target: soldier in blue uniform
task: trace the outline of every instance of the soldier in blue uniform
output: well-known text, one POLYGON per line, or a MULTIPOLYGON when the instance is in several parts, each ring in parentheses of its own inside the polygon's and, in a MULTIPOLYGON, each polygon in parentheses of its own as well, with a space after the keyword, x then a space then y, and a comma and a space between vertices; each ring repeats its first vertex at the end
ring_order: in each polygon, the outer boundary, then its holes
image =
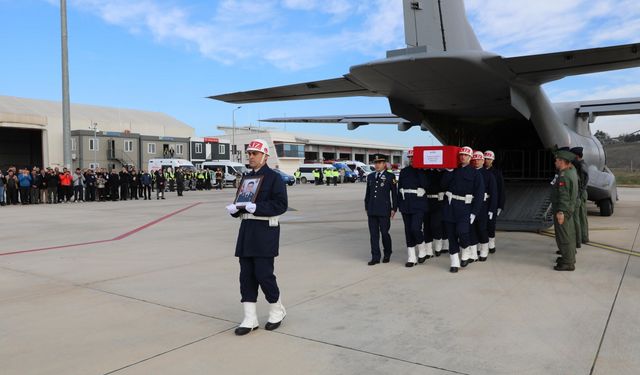
POLYGON ((380 263, 380 236, 382 233, 382 239, 384 254, 383 263, 388 263, 392 252, 392 242, 389 232, 391 220, 394 217, 397 210, 397 184, 393 173, 386 171, 386 158, 382 155, 375 155, 374 159, 375 173, 370 173, 367 177, 367 187, 364 201, 366 213, 367 213, 370 236, 372 259, 367 264, 371 266, 380 263))
POLYGON ((449 251, 451 262, 450 272, 457 273, 460 266, 465 267, 470 257, 470 234, 471 226, 479 214, 484 195, 484 184, 481 173, 470 165, 470 161, 473 151, 470 147, 462 147, 459 152, 459 168, 447 171, 443 176, 441 183, 445 191, 445 200, 443 210, 443 214, 449 242, 449 251), (462 252, 459 258, 460 248, 462 252))
POLYGON ((493 164, 495 159, 495 153, 489 150, 484 153, 485 160, 484 165, 486 170, 491 171, 496 181, 497 193, 497 208, 494 216, 489 220, 488 225, 489 247, 489 253, 493 254, 496 250, 495 239, 497 217, 499 217, 505 206, 505 191, 503 174, 500 169, 496 168, 493 164))
POLYGON ((494 218, 497 208, 497 188, 494 175, 488 170, 484 168, 484 154, 480 150, 473 153, 472 164, 483 176, 484 188, 485 192, 480 212, 472 226, 471 237, 471 260, 478 260, 478 255, 481 262, 486 262, 489 252, 488 222, 494 218))
POLYGON ((402 215, 405 229, 405 234, 408 251, 408 259, 405 265, 407 267, 412 267, 419 262, 422 263, 433 255, 430 242, 428 248, 424 241, 424 235, 422 231, 424 216, 428 210, 426 196, 427 182, 426 175, 420 170, 412 166, 413 156, 413 149, 408 152, 409 165, 401 170, 398 185, 398 208, 402 215), (418 260, 416 257, 416 247, 418 247, 418 260))
POLYGON ((424 217, 424 234, 427 247, 432 243, 432 249, 438 258, 443 250, 443 241, 446 240, 446 232, 444 228, 443 221, 442 209, 444 197, 444 192, 441 186, 441 181, 443 173, 440 169, 425 169, 425 173, 428 183, 426 195, 428 203, 428 209, 424 217))
POLYGON ((242 219, 236 246, 235 256, 239 258, 240 268, 240 288, 244 312, 244 319, 235 331, 236 335, 244 335, 258 328, 259 324, 257 319, 256 306, 258 294, 258 287, 260 287, 270 305, 269 319, 264 329, 271 330, 277 329, 286 315, 285 309, 281 302, 279 289, 274 272, 274 260, 279 254, 279 247, 280 229, 278 221, 278 217, 287 211, 288 203, 286 187, 279 174, 269 168, 266 162, 269 155, 269 150, 266 142, 257 138, 251 142, 247 149, 251 171, 248 176, 262 176, 262 180, 254 203, 248 203, 244 206, 238 207, 234 204, 230 204, 226 208, 230 215, 242 219))

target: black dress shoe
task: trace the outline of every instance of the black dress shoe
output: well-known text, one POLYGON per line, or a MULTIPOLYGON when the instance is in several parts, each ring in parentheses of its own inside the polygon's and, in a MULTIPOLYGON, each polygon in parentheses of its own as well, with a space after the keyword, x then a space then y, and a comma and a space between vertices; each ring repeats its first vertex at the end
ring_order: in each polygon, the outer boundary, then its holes
POLYGON ((485 262, 487 259, 487 257, 479 257, 479 261, 481 262, 485 262))
POLYGON ((435 251, 435 257, 440 257, 441 253, 440 251, 435 251))
POLYGON ((470 264, 474 262, 476 260, 472 259, 469 259, 468 262, 470 264))
POLYGON ((418 258, 418 263, 422 264, 423 263, 428 259, 429 259, 432 257, 428 255, 427 256, 420 258, 418 258))
POLYGON ((490 253, 492 254, 496 252, 496 248, 494 247, 495 248, 490 248, 489 250, 489 254, 490 253))
MULTIPOLYGON (((271 331, 275 330, 281 326, 282 320, 280 322, 274 323, 267 322, 265 326, 265 329, 269 331, 271 331)), ((283 319, 284 321, 284 318, 283 319)))
POLYGON ((238 336, 242 336, 247 334, 259 328, 259 327, 250 328, 244 327, 237 327, 234 332, 238 336))
POLYGON ((460 262, 460 266, 462 267, 466 267, 469 263, 469 261, 467 260, 461 260, 460 262))
POLYGON ((555 252, 557 253, 556 254, 560 255, 563 253, 559 250, 555 252))
POLYGON ((406 264, 405 262, 405 267, 410 268, 414 266, 415 265, 417 264, 412 262, 407 262, 406 264))
POLYGON ((382 261, 382 263, 389 263, 390 261, 390 257, 384 257, 382 261))
POLYGON ((457 273, 458 271, 458 267, 450 267, 450 272, 453 273, 457 273))
POLYGON ((370 266, 372 266, 380 263, 380 261, 379 261, 372 260, 367 263, 370 266))
POLYGON ((573 271, 575 270, 575 266, 573 265, 563 264, 559 264, 554 267, 554 270, 559 271, 573 271))

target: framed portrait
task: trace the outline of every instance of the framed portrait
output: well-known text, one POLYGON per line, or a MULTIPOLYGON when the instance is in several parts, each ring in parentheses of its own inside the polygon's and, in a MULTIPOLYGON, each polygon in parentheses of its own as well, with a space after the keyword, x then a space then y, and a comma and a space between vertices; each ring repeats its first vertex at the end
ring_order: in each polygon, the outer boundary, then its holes
POLYGON ((260 190, 260 187, 264 176, 246 176, 242 178, 235 196, 234 204, 238 207, 242 207, 249 203, 254 203, 260 190))

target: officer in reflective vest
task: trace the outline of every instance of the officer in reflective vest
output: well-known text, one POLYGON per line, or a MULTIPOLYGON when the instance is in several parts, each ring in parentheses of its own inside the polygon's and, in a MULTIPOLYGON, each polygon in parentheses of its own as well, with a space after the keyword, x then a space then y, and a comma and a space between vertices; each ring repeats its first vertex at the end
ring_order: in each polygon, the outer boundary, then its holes
POLYGON ((445 229, 443 223, 442 209, 444 197, 444 192, 441 186, 441 181, 443 173, 440 169, 426 169, 424 173, 428 182, 426 195, 428 208, 423 220, 425 241, 427 247, 432 246, 435 256, 438 258, 443 250, 443 243, 447 238, 445 229))
POLYGON ((407 245, 408 257, 405 267, 410 267, 422 263, 433 255, 432 244, 425 244, 422 230, 424 217, 428 210, 426 197, 427 181, 426 175, 420 170, 413 167, 413 150, 409 150, 408 155, 409 165, 401 170, 398 185, 398 208, 402 215, 405 229, 405 236, 407 245), (418 256, 416 259, 416 246, 418 249, 418 256))
POLYGON ((466 267, 470 258, 470 233, 471 227, 479 213, 484 195, 484 184, 481 173, 469 164, 474 150, 466 146, 461 148, 458 155, 459 167, 454 170, 448 170, 443 176, 441 183, 445 192, 443 212, 449 243, 449 250, 451 265, 449 270, 453 273, 458 272, 459 266, 466 267))
POLYGON ((294 172, 295 182, 296 184, 300 184, 301 182, 301 173, 299 169, 294 172))
POLYGON ((470 261, 480 260, 482 262, 486 261, 489 253, 488 221, 494 218, 497 208, 497 188, 494 175, 489 171, 484 168, 484 153, 480 151, 474 151, 472 159, 472 165, 482 174, 485 192, 479 214, 472 226, 471 237, 471 257, 470 261))
POLYGON ((313 172, 314 181, 316 186, 320 185, 320 171, 319 173, 318 169, 314 169, 313 172))
POLYGON ((244 319, 235 331, 236 335, 244 335, 258 328, 259 324, 257 318, 256 305, 259 286, 270 305, 269 319, 264 329, 271 330, 277 329, 286 315, 286 311, 281 301, 279 288, 274 273, 274 260, 279 254, 280 227, 278 221, 278 217, 287 211, 288 203, 286 187, 279 174, 268 167, 266 163, 269 155, 269 149, 266 142, 260 139, 256 139, 249 143, 247 151, 250 168, 252 169, 247 178, 255 177, 261 179, 255 201, 242 206, 231 204, 226 207, 229 214, 242 219, 236 246, 235 256, 239 258, 240 268, 240 287, 244 313, 244 319))
POLYGON ((371 266, 380 263, 380 237, 382 234, 382 239, 384 254, 382 261, 384 263, 389 263, 392 252, 392 242, 389 232, 391 221, 397 210, 397 188, 395 174, 385 171, 386 163, 386 158, 382 155, 375 155, 374 158, 375 171, 367 176, 367 185, 364 202, 367 215, 370 234, 371 251, 372 257, 368 264, 371 266))
POLYGON ((489 220, 488 225, 489 247, 489 253, 493 254, 496 250, 495 236, 496 232, 496 225, 497 217, 500 216, 505 206, 505 192, 504 179, 501 170, 494 166, 495 154, 492 150, 487 150, 484 154, 485 159, 484 164, 485 168, 492 173, 496 181, 497 193, 497 205, 496 214, 489 220))

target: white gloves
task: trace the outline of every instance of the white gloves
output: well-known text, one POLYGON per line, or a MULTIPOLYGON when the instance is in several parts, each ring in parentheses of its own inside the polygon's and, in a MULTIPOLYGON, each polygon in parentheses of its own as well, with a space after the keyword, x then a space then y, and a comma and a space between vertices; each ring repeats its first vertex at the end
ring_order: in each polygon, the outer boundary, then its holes
POLYGON ((493 218, 493 212, 488 212, 489 220, 492 220, 493 218))
POLYGON ((230 215, 232 215, 238 212, 239 210, 234 204, 230 204, 225 207, 227 211, 230 215))
POLYGON ((473 224, 475 220, 476 216, 473 214, 471 214, 470 217, 470 224, 473 224))
POLYGON ((497 216, 501 216, 500 215, 502 211, 501 207, 500 209, 499 207, 497 210, 497 216))
POLYGON ((257 207, 255 203, 247 203, 245 207, 246 211, 247 211, 252 214, 255 213, 257 207))
POLYGON ((423 197, 426 193, 425 189, 421 188, 417 188, 417 196, 419 197, 423 197))

